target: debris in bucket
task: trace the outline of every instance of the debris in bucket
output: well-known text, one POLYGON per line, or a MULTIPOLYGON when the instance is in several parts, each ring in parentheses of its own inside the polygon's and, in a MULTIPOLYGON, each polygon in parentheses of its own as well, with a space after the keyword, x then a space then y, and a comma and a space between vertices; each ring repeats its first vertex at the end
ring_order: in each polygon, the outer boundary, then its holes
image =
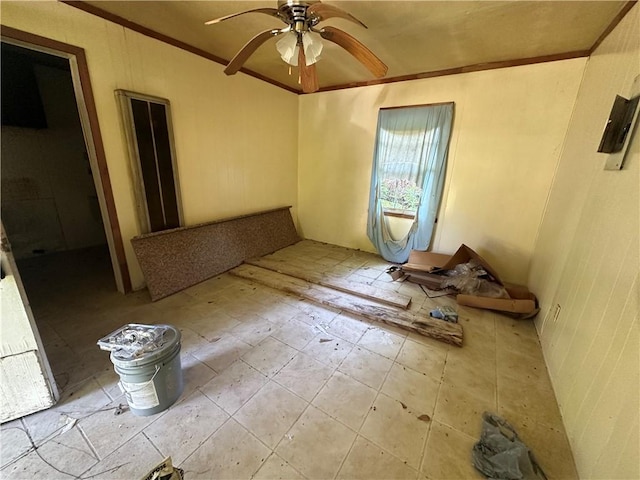
POLYGON ((128 324, 100 339, 97 343, 101 349, 111 351, 116 358, 124 360, 134 359, 147 353, 158 349, 163 346, 165 342, 164 335, 167 330, 167 326, 160 326, 137 324, 128 324))
POLYGON ((172 463, 171 457, 166 457, 163 461, 158 464, 140 480, 184 480, 184 470, 174 467, 172 463))

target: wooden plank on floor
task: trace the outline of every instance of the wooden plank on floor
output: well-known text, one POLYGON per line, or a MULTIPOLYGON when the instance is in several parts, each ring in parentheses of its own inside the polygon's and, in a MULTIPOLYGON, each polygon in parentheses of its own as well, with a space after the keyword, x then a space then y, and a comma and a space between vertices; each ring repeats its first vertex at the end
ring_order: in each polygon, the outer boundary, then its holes
POLYGON ((370 300, 355 297, 320 285, 316 285, 296 278, 251 265, 243 264, 230 271, 232 275, 259 283, 263 285, 296 295, 305 299, 363 317, 373 321, 385 323, 457 346, 462 346, 463 332, 461 325, 429 317, 418 315, 392 307, 380 305, 370 300))
POLYGON ((390 291, 357 282, 350 281, 345 279, 303 269, 290 264, 285 261, 263 258, 245 260, 246 264, 257 266, 316 284, 354 295, 363 298, 406 310, 411 302, 411 297, 390 291))

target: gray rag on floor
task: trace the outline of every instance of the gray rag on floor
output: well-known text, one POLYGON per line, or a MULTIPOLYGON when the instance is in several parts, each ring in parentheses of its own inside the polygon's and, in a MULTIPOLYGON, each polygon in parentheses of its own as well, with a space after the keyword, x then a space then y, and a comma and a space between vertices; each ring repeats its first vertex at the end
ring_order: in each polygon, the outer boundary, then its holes
POLYGON ((480 440, 474 446, 472 452, 473 463, 476 469, 489 479, 512 480, 547 480, 546 476, 529 449, 519 438, 516 431, 505 419, 486 411, 483 415, 483 426, 480 440))

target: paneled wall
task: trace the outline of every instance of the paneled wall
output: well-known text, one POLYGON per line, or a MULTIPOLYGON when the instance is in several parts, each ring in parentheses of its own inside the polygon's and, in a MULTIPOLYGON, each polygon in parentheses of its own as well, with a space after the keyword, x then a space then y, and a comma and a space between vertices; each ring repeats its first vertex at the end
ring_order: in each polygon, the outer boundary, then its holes
POLYGON ((185 223, 189 225, 286 205, 297 205, 297 95, 242 74, 230 78, 223 74, 223 66, 142 35, 59 2, 2 2, 2 24, 77 46, 85 49, 126 256, 134 289, 143 287, 144 281, 129 240, 139 234, 131 170, 114 90, 124 89, 169 99, 172 109, 175 143, 185 223))
POLYGON ((640 478, 639 446, 640 332, 638 327, 640 179, 640 135, 637 131, 630 146, 631 152, 622 171, 604 171, 606 155, 597 153, 600 137, 616 93, 628 97, 634 77, 640 74, 640 8, 636 5, 589 59, 533 256, 530 285, 540 296, 542 307, 537 324, 546 360, 581 478, 640 478))
POLYGON ((554 174, 584 68, 585 58, 531 65, 308 95, 300 97, 299 158, 299 224, 304 237, 374 252, 366 234, 366 225, 371 171, 378 108, 454 101, 455 114, 444 193, 432 250, 452 254, 463 242, 475 249, 492 264, 506 280, 526 283, 530 259, 550 186, 554 174))

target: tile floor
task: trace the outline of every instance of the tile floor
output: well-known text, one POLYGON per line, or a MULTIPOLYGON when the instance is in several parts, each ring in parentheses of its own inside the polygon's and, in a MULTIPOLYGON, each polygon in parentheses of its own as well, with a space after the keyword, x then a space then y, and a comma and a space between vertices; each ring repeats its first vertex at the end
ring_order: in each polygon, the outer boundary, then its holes
MULTIPOLYGON (((51 365, 63 395, 56 407, 2 425, 2 478, 49 478, 136 479, 168 454, 186 472, 186 479, 376 479, 453 479, 482 477, 471 466, 470 452, 480 433, 482 411, 498 412, 515 426, 550 478, 578 478, 532 321, 518 321, 487 311, 458 307, 465 337, 462 349, 386 326, 372 323, 224 274, 152 304, 146 290, 125 296, 115 292, 107 253, 99 248, 55 254, 19 263, 51 365), (185 391, 170 409, 150 417, 136 417, 130 412, 114 415, 119 404, 124 404, 108 354, 95 345, 96 340, 125 323, 171 323, 181 329, 185 391)), ((297 266, 335 274, 412 296, 411 310, 429 310, 437 304, 455 304, 449 296, 430 300, 415 284, 391 282, 384 270, 389 265, 374 255, 304 240, 273 255, 297 266)))

